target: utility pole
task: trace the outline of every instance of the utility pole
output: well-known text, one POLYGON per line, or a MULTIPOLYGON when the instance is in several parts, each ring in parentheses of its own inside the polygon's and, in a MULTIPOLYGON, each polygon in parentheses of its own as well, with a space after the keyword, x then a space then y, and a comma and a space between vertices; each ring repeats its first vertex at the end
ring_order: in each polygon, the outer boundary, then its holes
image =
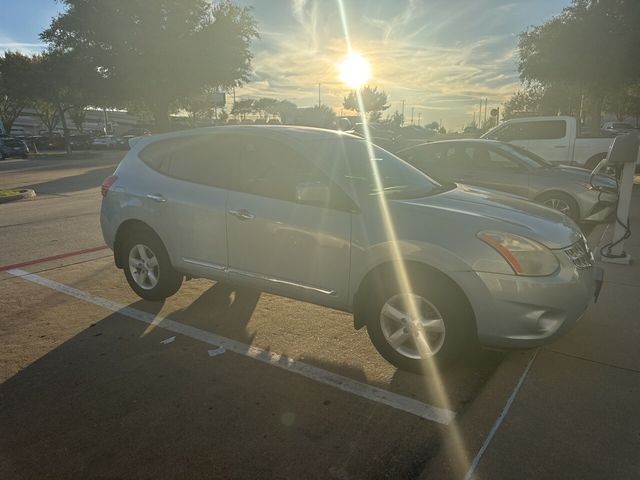
POLYGON ((401 125, 404 125, 404 120, 405 104, 405 100, 402 100, 402 112, 401 110, 402 120, 401 125))
POLYGON ((488 98, 485 98, 485 102, 484 117, 484 124, 486 124, 487 118, 487 108, 488 98))
POLYGON ((420 126, 421 118, 421 112, 418 113, 418 118, 417 122, 418 126, 420 126))
POLYGON ((479 128, 481 128, 482 116, 482 107, 483 101, 481 98, 480 103, 480 105, 478 117, 478 122, 476 126, 479 128))
POLYGON ((412 107, 411 112, 411 125, 415 124, 414 123, 414 107, 412 107))
POLYGON ((319 81, 318 86, 318 107, 320 107, 321 103, 321 84, 319 81))

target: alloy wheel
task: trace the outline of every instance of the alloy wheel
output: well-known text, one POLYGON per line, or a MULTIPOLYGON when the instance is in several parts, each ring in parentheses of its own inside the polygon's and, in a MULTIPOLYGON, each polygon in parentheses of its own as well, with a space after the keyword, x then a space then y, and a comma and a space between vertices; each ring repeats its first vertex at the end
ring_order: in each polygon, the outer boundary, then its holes
POLYGON ((129 255, 129 267, 132 278, 139 287, 145 290, 150 290, 158 285, 160 272, 158 259, 152 250, 148 246, 141 244, 136 244, 131 248, 129 255))
POLYGON ((390 346, 398 353, 408 358, 421 359, 432 357, 438 353, 444 344, 446 333, 445 325, 442 315, 436 307, 424 297, 417 295, 404 293, 395 295, 387 300, 381 310, 379 319, 383 335, 390 346))

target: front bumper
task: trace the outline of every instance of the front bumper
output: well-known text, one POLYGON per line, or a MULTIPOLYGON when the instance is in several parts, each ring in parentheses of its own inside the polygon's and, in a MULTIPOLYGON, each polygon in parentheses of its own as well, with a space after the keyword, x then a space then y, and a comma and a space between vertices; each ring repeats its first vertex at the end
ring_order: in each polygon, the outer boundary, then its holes
MULTIPOLYGON (((555 275, 546 277, 533 277, 477 272, 466 272, 469 277, 460 284, 467 294, 476 317, 477 332, 480 343, 487 346, 503 348, 526 348, 538 346, 548 343, 568 330, 579 320, 599 292, 602 281, 602 270, 598 267, 578 269, 567 259, 562 259, 560 269, 555 275)), ((556 252, 559 259, 564 253, 556 252)))

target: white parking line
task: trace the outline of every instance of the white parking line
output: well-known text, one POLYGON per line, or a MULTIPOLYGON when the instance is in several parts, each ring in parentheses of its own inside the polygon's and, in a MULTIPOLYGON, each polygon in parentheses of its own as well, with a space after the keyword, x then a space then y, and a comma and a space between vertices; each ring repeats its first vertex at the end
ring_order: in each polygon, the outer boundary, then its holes
POLYGON ((86 292, 23 270, 13 269, 6 272, 12 275, 95 305, 147 324, 153 324, 157 327, 195 339, 211 345, 220 346, 227 350, 288 371, 367 399, 417 416, 441 424, 448 425, 455 416, 455 412, 428 404, 336 374, 288 357, 253 346, 247 345, 219 335, 171 320, 165 317, 157 316, 86 292))
POLYGON ((513 403, 519 392, 538 353, 539 349, 536 349, 530 358, 524 371, 518 381, 496 421, 484 441, 480 449, 473 460, 468 470, 465 475, 464 480, 472 480, 476 470, 485 452, 510 410, 513 403))

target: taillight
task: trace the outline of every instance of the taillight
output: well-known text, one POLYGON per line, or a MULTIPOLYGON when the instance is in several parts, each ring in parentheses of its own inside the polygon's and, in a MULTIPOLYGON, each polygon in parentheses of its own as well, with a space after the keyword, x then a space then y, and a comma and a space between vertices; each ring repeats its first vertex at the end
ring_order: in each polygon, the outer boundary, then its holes
POLYGON ((106 197, 107 193, 108 193, 109 189, 118 178, 118 176, 116 175, 111 175, 104 180, 101 186, 101 191, 102 197, 106 197))

